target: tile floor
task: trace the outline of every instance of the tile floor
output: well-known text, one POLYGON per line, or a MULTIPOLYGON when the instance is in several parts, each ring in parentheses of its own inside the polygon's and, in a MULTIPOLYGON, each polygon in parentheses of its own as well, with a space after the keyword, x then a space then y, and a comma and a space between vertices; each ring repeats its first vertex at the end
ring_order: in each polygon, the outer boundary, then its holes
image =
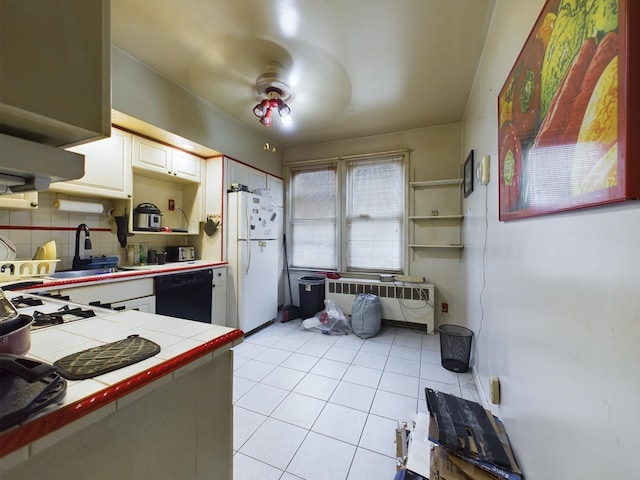
POLYGON ((235 348, 234 383, 234 480, 393 480, 395 473, 395 429, 400 421, 413 420, 417 412, 427 412, 424 391, 428 387, 480 402, 471 373, 457 374, 440 367, 439 337, 408 329, 385 326, 377 337, 363 340, 354 335, 332 336, 302 330, 300 319, 285 323, 276 323, 246 338, 244 343, 235 348))

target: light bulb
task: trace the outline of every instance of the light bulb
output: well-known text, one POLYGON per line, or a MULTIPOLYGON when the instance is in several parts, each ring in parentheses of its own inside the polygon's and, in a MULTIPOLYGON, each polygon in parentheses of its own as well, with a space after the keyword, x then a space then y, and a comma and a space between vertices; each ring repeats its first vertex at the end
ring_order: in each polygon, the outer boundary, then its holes
POLYGON ((271 125, 272 120, 271 115, 272 117, 272 112, 271 108, 267 108, 267 109, 264 115, 260 120, 260 123, 267 127, 271 125))
POLYGON ((254 116, 255 114, 258 118, 262 118, 264 116, 264 112, 263 108, 261 104, 257 104, 254 108, 253 110, 254 116))
POLYGON ((293 120, 291 115, 287 115, 285 116, 281 116, 281 125, 285 126, 288 125, 292 124, 293 120))

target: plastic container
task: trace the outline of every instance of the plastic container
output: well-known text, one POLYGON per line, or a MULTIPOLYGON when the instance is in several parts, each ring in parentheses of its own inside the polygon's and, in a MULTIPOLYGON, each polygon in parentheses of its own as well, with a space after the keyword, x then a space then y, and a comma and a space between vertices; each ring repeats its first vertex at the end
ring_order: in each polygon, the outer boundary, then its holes
POLYGON ((302 317, 304 319, 313 317, 316 313, 324 310, 325 290, 325 286, 326 276, 310 275, 308 276, 303 276, 299 278, 299 298, 302 317))
POLYGON ((447 370, 459 373, 463 373, 468 371, 473 335, 473 331, 467 328, 455 325, 441 325, 438 329, 440 333, 441 365, 447 370))

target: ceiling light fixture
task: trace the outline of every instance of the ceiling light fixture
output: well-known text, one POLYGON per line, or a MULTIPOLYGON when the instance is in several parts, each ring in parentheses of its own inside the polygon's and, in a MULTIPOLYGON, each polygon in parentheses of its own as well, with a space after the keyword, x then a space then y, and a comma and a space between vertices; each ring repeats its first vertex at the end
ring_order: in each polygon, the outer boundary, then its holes
POLYGON ((286 125, 292 123, 291 113, 291 109, 282 99, 282 90, 275 87, 267 87, 266 92, 267 98, 263 100, 253 108, 253 112, 259 119, 261 124, 268 127, 272 124, 272 120, 273 110, 277 111, 281 119, 281 124, 286 125))
POLYGON ((266 71, 258 76, 256 82, 256 91, 259 97, 264 97, 253 109, 253 113, 258 117, 261 124, 267 127, 271 126, 273 119, 273 110, 277 111, 283 125, 287 125, 292 124, 291 109, 287 103, 293 100, 293 93, 290 87, 281 80, 281 65, 277 62, 272 61, 267 64, 266 71))

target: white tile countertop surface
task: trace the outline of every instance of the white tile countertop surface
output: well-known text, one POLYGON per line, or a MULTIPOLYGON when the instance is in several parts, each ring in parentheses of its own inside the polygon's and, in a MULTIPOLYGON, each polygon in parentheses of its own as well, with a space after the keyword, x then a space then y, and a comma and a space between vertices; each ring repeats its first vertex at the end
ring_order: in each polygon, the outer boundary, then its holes
POLYGON ((0 473, 50 444, 85 427, 87 422, 95 421, 142 395, 169 382, 193 368, 211 360, 217 355, 242 342, 243 334, 240 330, 209 324, 131 310, 119 312, 103 309, 95 309, 97 316, 31 331, 32 347, 26 356, 52 364, 64 356, 107 343, 119 340, 135 334, 157 343, 162 348, 158 354, 135 364, 86 380, 68 381, 66 396, 63 403, 49 408, 20 425, 0 433, 0 473), (56 417, 54 422, 46 417, 56 417))
POLYGON ((145 265, 129 266, 119 267, 123 270, 105 274, 90 275, 78 278, 57 279, 44 276, 38 277, 26 277, 13 281, 0 282, 0 288, 7 288, 24 284, 24 288, 20 288, 21 291, 27 292, 48 290, 64 286, 79 286, 101 284, 121 281, 136 278, 152 277, 172 273, 176 273, 210 268, 225 267, 228 262, 216 262, 204 260, 193 260, 195 261, 166 263, 162 265, 145 265), (31 284, 38 281, 38 284, 31 284))

